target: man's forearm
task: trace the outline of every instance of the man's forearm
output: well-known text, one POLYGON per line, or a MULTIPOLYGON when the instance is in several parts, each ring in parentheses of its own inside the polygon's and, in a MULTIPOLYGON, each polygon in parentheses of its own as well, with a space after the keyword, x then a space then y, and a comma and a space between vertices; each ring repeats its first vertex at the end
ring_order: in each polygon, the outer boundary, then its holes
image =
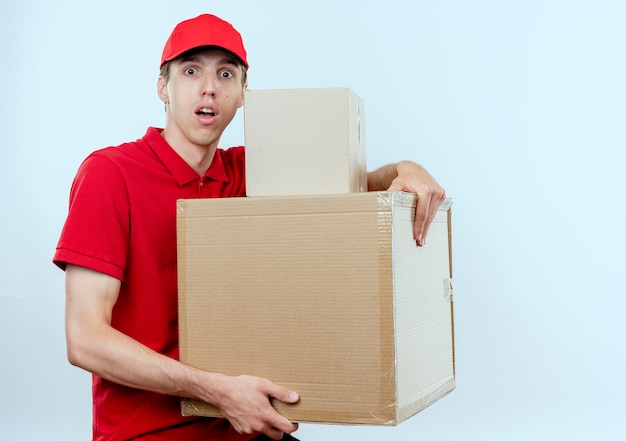
POLYGON ((368 191, 383 191, 388 189, 392 182, 397 176, 397 164, 388 164, 368 173, 367 176, 368 191))

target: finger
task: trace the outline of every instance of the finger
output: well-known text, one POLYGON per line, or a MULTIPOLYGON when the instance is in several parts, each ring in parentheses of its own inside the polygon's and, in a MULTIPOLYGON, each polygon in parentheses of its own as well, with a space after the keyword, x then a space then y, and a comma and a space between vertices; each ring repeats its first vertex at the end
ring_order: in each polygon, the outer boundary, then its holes
MULTIPOLYGON (((287 388, 276 385, 271 382, 270 388, 267 392, 271 399, 275 399, 288 404, 294 404, 298 402, 300 398, 297 393, 287 388)), ((275 417, 271 424, 274 428, 286 433, 290 433, 297 430, 298 426, 282 416, 279 413, 275 412, 275 417)))
POLYGON ((430 231, 430 227, 435 219, 435 217, 445 198, 440 196, 434 197, 429 205, 429 211, 428 216, 424 225, 424 232, 421 234, 425 242, 426 236, 428 236, 428 232, 430 231))
POLYGON ((271 390, 267 391, 268 395, 285 403, 289 404, 293 404, 299 401, 299 395, 295 392, 289 389, 279 386, 275 385, 271 390))
POLYGON ((297 423, 293 423, 274 410, 274 416, 268 419, 268 422, 271 429, 280 431, 282 433, 291 433, 297 430, 298 426, 297 423))
POLYGON ((427 230, 425 230, 426 223, 429 213, 430 198, 418 197, 415 211, 414 228, 414 239, 419 246, 423 246, 425 242, 426 234, 427 230))
POLYGON ((428 212, 422 226, 421 237, 419 243, 420 246, 425 246, 429 230, 432 223, 436 214, 436 203, 431 202, 429 205, 428 212))
POLYGON ((425 245, 429 230, 436 216, 439 209, 445 198, 445 193, 439 194, 434 194, 430 200, 428 208, 428 213, 424 223, 422 231, 421 244, 425 245))
POLYGON ((274 440, 280 440, 283 438, 284 432, 280 430, 273 427, 271 427, 264 431, 263 430, 263 434, 270 438, 274 440))

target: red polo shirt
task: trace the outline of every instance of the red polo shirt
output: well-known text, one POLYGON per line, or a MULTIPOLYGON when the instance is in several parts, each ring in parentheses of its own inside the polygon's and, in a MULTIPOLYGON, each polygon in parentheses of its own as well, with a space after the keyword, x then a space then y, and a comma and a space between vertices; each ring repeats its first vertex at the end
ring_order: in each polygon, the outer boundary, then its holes
MULTIPOLYGON (((96 151, 86 158, 80 167, 71 189, 69 211, 53 260, 63 270, 67 263, 83 266, 112 276, 122 281, 119 297, 113 311, 112 326, 158 352, 179 359, 178 336, 176 237, 176 200, 185 198, 245 196, 244 147, 218 149, 209 170, 201 177, 168 145, 161 135, 161 129, 149 128, 143 138, 133 142, 96 151)), ((94 440, 121 441, 152 433, 148 439, 225 440, 246 440, 252 437, 237 434, 225 419, 193 418, 181 416, 179 398, 125 387, 93 376, 93 422, 94 440)))

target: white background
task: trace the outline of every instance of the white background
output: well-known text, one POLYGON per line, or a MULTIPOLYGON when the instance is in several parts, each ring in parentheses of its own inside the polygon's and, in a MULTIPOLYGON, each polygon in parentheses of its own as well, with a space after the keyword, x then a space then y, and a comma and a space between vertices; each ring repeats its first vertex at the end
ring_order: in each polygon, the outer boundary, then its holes
MULTIPOLYGON (((366 101, 368 168, 403 159, 412 159, 426 166, 454 199, 454 261, 457 359, 457 390, 396 428, 302 425, 298 433, 303 440, 556 440, 623 440, 625 409, 624 307, 625 227, 623 154, 626 144, 626 5, 618 0, 495 0, 279 1, 71 1, 3 0, 0 9, 1 146, 0 289, 0 440, 87 440, 90 436, 90 375, 66 363, 63 327, 63 273, 50 263, 66 212, 69 187, 79 163, 91 150, 141 137, 148 125, 163 126, 164 112, 155 92, 161 49, 176 22, 209 11, 231 21, 243 35, 250 56, 250 88, 351 87, 366 101)), ((223 136, 223 146, 243 144, 242 117, 223 136)))

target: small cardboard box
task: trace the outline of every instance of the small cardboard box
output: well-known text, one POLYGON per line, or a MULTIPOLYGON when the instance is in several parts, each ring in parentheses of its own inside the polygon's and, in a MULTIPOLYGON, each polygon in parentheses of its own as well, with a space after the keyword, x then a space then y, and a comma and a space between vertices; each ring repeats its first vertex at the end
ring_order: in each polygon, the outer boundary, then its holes
MULTIPOLYGON (((400 192, 372 192, 341 195, 179 200, 178 205, 180 360, 206 370, 233 375, 245 374, 264 377, 298 392, 302 399, 294 406, 274 401, 277 410, 292 421, 352 424, 395 425, 419 412, 455 388, 451 276, 449 200, 439 210, 430 229, 426 247, 416 247, 412 231, 416 196, 400 192)), ((217 409, 202 402, 183 399, 182 410, 185 415, 219 416, 217 409)))
POLYGON ((351 193, 367 191, 364 107, 363 101, 349 88, 315 89, 250 90, 246 92, 244 111, 244 132, 246 148, 246 175, 248 196, 266 196, 351 193))

